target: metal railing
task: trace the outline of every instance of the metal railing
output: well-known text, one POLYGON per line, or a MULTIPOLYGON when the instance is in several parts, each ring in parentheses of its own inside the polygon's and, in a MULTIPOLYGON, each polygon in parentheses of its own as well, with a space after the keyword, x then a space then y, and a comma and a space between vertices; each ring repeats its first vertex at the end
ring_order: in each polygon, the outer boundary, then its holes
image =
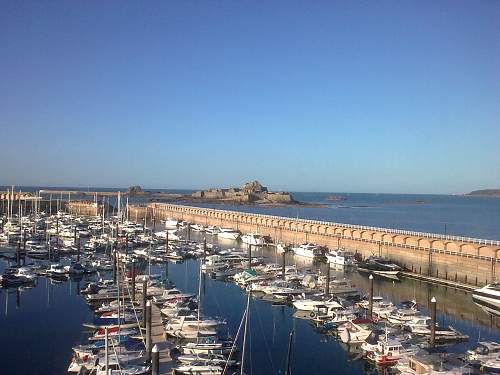
POLYGON ((157 207, 164 207, 179 211, 186 212, 186 210, 203 210, 207 212, 249 216, 281 221, 291 221, 314 225, 331 226, 349 229, 383 232, 389 234, 400 235, 404 235, 416 237, 423 237, 448 241, 452 241, 465 242, 477 244, 496 246, 500 246, 500 241, 461 236, 445 235, 433 233, 377 227, 332 222, 298 218, 278 216, 254 213, 208 208, 193 206, 180 205, 164 203, 152 203, 157 207))

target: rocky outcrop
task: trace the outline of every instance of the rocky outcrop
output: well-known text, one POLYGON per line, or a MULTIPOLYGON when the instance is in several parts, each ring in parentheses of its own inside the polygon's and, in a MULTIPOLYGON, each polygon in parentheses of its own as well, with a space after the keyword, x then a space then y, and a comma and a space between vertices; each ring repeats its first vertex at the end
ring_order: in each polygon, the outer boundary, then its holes
POLYGON ((245 203, 259 203, 263 204, 267 203, 288 204, 296 203, 291 194, 287 192, 270 192, 267 187, 263 186, 259 181, 252 181, 244 184, 238 188, 234 187, 227 189, 218 188, 199 191, 192 194, 192 198, 199 199, 226 201, 245 203))
POLYGON ((149 194, 143 190, 141 186, 137 185, 136 186, 132 186, 128 188, 128 195, 132 196, 136 195, 140 195, 149 194))

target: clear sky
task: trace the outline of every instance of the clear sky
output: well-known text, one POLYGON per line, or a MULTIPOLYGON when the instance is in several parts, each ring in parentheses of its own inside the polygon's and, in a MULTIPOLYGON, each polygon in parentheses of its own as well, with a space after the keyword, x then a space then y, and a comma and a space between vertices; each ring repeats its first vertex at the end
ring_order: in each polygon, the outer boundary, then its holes
POLYGON ((0 156, 2 161, 0 184, 124 187, 134 184, 159 188, 197 188, 236 185, 255 178, 272 188, 305 191, 458 193, 485 187, 500 187, 500 1, 121 1, 35 1, 3 0, 0 4, 0 156))

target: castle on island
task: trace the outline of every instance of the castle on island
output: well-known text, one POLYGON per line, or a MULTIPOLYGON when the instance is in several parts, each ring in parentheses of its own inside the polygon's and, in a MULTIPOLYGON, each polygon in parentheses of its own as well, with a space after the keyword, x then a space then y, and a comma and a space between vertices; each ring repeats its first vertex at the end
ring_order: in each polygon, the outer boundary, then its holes
POLYGON ((252 181, 246 183, 239 188, 233 187, 226 189, 215 188, 206 190, 198 191, 192 194, 192 198, 212 200, 222 200, 235 201, 243 203, 257 203, 255 202, 264 203, 295 203, 293 196, 288 192, 270 192, 267 187, 263 186, 259 181, 252 181))

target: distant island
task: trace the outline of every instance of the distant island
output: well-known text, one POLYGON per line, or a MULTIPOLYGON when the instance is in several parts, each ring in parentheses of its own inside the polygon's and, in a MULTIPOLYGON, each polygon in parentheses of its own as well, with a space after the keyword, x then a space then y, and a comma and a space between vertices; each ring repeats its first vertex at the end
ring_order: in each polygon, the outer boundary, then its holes
POLYGON ((291 193, 287 192, 273 192, 269 190, 258 181, 252 181, 244 184, 240 187, 231 187, 227 189, 215 188, 198 191, 192 194, 191 198, 196 201, 214 201, 235 203, 244 204, 282 204, 286 205, 293 204, 299 204, 299 202, 294 199, 291 193))
POLYGON ((482 190, 477 190, 464 194, 467 196, 481 196, 496 197, 500 197, 500 189, 480 189, 482 190))
POLYGON ((214 188, 197 191, 191 194, 177 194, 144 190, 138 185, 129 187, 126 194, 132 197, 136 197, 147 198, 151 201, 187 202, 210 203, 224 203, 248 205, 268 205, 272 206, 291 205, 299 205, 306 206, 323 207, 324 205, 297 201, 290 192, 272 192, 258 181, 252 181, 244 184, 240 187, 220 188, 214 188))

